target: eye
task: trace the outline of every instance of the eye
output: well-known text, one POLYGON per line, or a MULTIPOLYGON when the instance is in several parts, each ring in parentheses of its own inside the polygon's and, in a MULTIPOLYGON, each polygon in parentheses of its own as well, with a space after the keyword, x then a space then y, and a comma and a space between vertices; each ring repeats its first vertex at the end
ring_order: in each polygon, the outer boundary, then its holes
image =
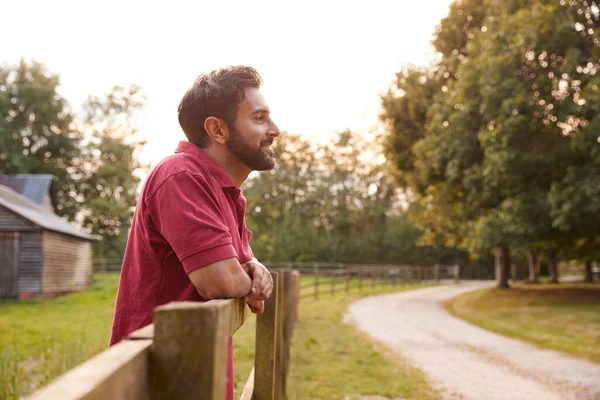
POLYGON ((260 123, 265 122, 265 116, 261 114, 255 116, 255 121, 256 121, 260 123))

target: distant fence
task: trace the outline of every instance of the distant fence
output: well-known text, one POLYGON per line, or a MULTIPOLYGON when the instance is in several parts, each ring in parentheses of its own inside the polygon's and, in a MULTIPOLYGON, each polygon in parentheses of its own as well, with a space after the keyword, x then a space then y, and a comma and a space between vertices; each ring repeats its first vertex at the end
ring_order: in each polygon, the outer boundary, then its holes
MULTIPOLYGON (((84 400, 109 399, 113 400, 164 399, 193 399, 206 400, 226 399, 226 371, 228 352, 228 339, 244 324, 250 313, 246 303, 237 299, 204 302, 176 302, 155 308, 154 323, 133 333, 125 340, 115 345, 57 379, 27 398, 31 400, 84 400)), ((289 360, 291 338, 297 315, 298 292, 300 276, 297 271, 286 270, 272 273, 274 284, 272 296, 265 304, 265 312, 257 316, 255 362, 240 400, 279 400, 284 398, 289 360)))
POLYGON ((95 273, 101 273, 120 272, 122 265, 122 259, 97 259, 93 261, 93 269, 95 273))
MULTIPOLYGON (((389 269, 391 275, 404 271, 410 270, 412 275, 416 276, 423 276, 428 278, 432 274, 438 274, 443 279, 455 279, 457 275, 463 272, 458 265, 443 265, 423 266, 405 265, 389 264, 385 265, 377 264, 358 264, 336 263, 306 262, 271 262, 267 261, 263 263, 271 270, 282 269, 293 269, 305 274, 313 274, 317 272, 324 274, 334 271, 353 269, 357 268, 374 269, 389 269), (439 273, 435 272, 438 269, 439 273)), ((96 259, 93 263, 94 271, 99 273, 112 272, 120 272, 122 264, 122 259, 96 259)))
POLYGON ((301 299, 312 297, 316 299, 325 294, 333 296, 337 293, 354 291, 361 292, 383 286, 393 287, 398 285, 422 282, 438 282, 442 280, 458 280, 460 275, 460 269, 458 265, 447 266, 443 265, 425 266, 410 266, 388 265, 384 266, 372 265, 356 265, 352 266, 341 264, 314 264, 310 265, 297 263, 267 263, 268 268, 292 269, 302 271, 302 277, 299 290, 301 299))

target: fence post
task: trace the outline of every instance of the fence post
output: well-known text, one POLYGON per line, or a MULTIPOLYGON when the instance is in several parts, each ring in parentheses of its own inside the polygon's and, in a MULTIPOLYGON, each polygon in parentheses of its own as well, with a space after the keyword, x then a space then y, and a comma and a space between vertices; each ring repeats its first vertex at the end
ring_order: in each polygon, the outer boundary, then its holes
POLYGON ((373 267, 372 265, 371 268, 371 288, 373 289, 375 288, 375 284, 376 272, 373 267))
POLYGON ((265 309, 263 314, 257 314, 255 348, 255 376, 253 400, 272 400, 276 398, 275 385, 275 381, 277 378, 276 369, 277 341, 278 337, 277 333, 278 309, 278 300, 280 295, 279 272, 270 272, 273 279, 273 290, 271 296, 265 303, 265 309))
POLYGON ((277 301, 277 307, 278 309, 276 323, 276 333, 277 337, 276 341, 275 370, 275 395, 274 399, 279 400, 283 400, 284 396, 283 376, 284 370, 285 356, 284 351, 285 347, 284 338, 284 317, 286 313, 284 286, 284 274, 280 272, 278 276, 279 294, 277 301))
POLYGON ((226 386, 229 332, 232 309, 223 302, 200 303, 194 302, 174 302, 156 308, 154 312, 154 344, 152 354, 152 373, 153 379, 152 398, 157 399, 165 398, 214 400, 226 398, 226 386))
POLYGON ((351 273, 346 270, 344 270, 344 273, 346 277, 346 293, 349 293, 350 285, 350 283, 351 273))
POLYGON ((299 309, 300 295, 301 275, 299 271, 294 270, 293 272, 294 282, 294 322, 297 322, 299 317, 298 310, 299 309))
POLYGON ((439 264, 435 264, 434 267, 434 279, 437 281, 435 282, 439 282, 440 278, 440 268, 439 264))
POLYGON ((281 373, 282 385, 282 393, 285 397, 286 389, 287 374, 289 369, 290 351, 291 339, 293 330, 294 318, 294 294, 293 290, 294 284, 293 280, 294 276, 292 270, 286 270, 283 275, 283 294, 282 298, 283 318, 282 330, 283 338, 283 360, 281 373))
POLYGON ((334 297, 335 290, 334 288, 334 284, 335 272, 333 269, 330 273, 331 282, 330 283, 331 287, 330 288, 331 296, 334 297))
POLYGON ((316 264, 314 264, 313 266, 314 284, 315 282, 314 292, 314 296, 316 301, 318 298, 318 286, 319 284, 318 279, 319 271, 318 273, 318 268, 316 264))
POLYGON ((358 272, 359 274, 359 292, 362 292, 362 276, 363 276, 362 272, 362 268, 361 266, 358 272))
POLYGON ((454 267, 455 282, 460 280, 460 268, 459 264, 456 264, 454 267))

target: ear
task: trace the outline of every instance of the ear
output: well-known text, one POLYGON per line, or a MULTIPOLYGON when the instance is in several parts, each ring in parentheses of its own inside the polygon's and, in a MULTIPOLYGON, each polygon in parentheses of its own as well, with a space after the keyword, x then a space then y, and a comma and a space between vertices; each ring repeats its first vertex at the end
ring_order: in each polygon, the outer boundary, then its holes
POLYGON ((221 144, 225 144, 229 137, 229 130, 227 125, 224 120, 214 117, 208 117, 204 122, 204 128, 211 140, 221 144))

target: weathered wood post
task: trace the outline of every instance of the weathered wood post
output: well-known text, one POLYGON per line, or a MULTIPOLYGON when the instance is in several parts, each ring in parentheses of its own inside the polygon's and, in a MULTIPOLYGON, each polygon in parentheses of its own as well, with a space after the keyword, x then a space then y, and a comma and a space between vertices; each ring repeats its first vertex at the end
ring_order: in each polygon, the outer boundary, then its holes
POLYGON ((281 305, 283 310, 282 332, 283 342, 282 355, 283 361, 282 359, 281 377, 282 395, 285 395, 286 389, 286 381, 289 364, 289 357, 293 319, 293 305, 292 301, 293 297, 292 286, 292 271, 287 270, 283 272, 283 281, 282 283, 283 293, 281 301, 281 305))
POLYGON ((276 398, 275 386, 275 382, 278 377, 276 373, 277 361, 277 344, 278 334, 277 330, 279 309, 278 308, 278 300, 280 296, 279 272, 271 272, 274 286, 271 297, 265 303, 265 309, 264 313, 257 316, 255 347, 255 376, 253 400, 271 400, 276 398))
POLYGON ((223 299, 206 303, 188 302, 174 302, 156 308, 154 312, 154 347, 152 353, 152 380, 153 384, 152 399, 193 399, 220 400, 225 398, 226 388, 228 345, 231 315, 231 309, 223 299))
POLYGON ((276 343, 276 353, 275 360, 276 358, 275 373, 275 395, 274 399, 279 400, 283 400, 284 396, 284 392, 283 379, 285 359, 284 324, 284 317, 287 312, 285 305, 285 296, 283 282, 284 284, 284 275, 281 271, 278 276, 279 294, 277 301, 277 309, 278 307, 276 331, 277 336, 276 343))
POLYGON ((301 276, 300 272, 299 271, 294 270, 293 273, 295 289, 294 308, 294 322, 297 322, 299 316, 298 311, 300 299, 301 276))

